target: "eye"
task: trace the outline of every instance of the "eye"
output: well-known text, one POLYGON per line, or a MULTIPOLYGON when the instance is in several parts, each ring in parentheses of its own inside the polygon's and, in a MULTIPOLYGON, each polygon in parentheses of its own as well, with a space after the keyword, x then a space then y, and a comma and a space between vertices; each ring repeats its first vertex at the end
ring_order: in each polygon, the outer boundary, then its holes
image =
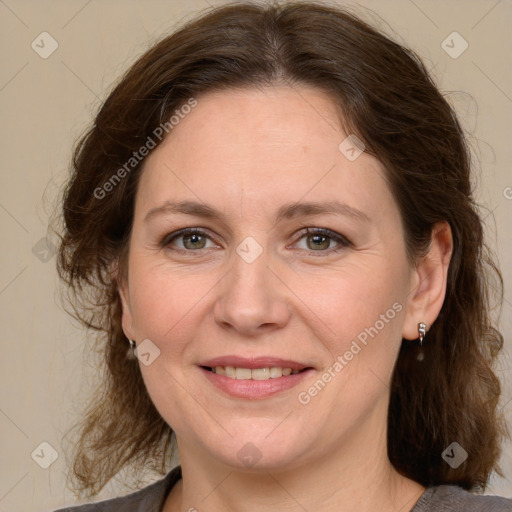
MULTIPOLYGON (((333 253, 353 245, 348 239, 342 235, 326 228, 307 228, 301 232, 295 246, 305 242, 305 246, 298 248, 307 251, 311 254, 314 253, 333 253)), ((164 237, 161 243, 162 247, 185 253, 195 252, 200 250, 218 247, 212 240, 211 236, 205 231, 199 228, 183 228, 164 237)))
POLYGON ((352 245, 352 243, 344 236, 331 230, 324 228, 308 228, 301 232, 301 236, 296 244, 300 242, 305 242, 305 247, 298 247, 311 253, 315 252, 320 253, 327 253, 336 252, 352 245), (333 247, 336 243, 338 246, 333 247))
POLYGON ((176 250, 187 252, 217 247, 212 241, 210 236, 203 230, 196 228, 185 228, 166 236, 161 243, 164 248, 174 244, 176 250), (211 244, 207 245, 209 241, 211 244))

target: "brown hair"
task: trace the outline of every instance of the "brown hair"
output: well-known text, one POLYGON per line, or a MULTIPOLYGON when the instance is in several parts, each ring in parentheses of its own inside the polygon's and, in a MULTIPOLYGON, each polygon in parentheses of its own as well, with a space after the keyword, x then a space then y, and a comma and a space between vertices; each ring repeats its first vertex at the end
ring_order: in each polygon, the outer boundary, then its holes
POLYGON ((492 295, 502 304, 502 277, 483 239, 483 225, 471 192, 469 147, 453 110, 436 87, 420 59, 413 52, 385 36, 354 15, 335 7, 307 1, 268 6, 251 3, 232 4, 212 9, 153 46, 130 68, 103 104, 91 129, 82 137, 75 150, 72 175, 63 198, 64 229, 58 260, 59 275, 68 285, 73 313, 86 326, 98 331, 97 341, 104 354, 106 372, 80 426, 80 436, 75 448, 73 471, 78 491, 94 495, 124 467, 151 468, 164 473, 169 462, 172 431, 154 407, 144 385, 137 363, 126 359, 127 341, 121 327, 121 307, 116 280, 111 271, 116 265, 124 276, 140 163, 127 173, 100 198, 96 192, 105 185, 176 109, 203 92, 228 88, 270 86, 278 83, 316 86, 329 94, 340 107, 346 132, 356 134, 364 143, 367 151, 385 164, 389 186, 401 212, 409 260, 414 264, 428 249, 433 223, 445 220, 451 225, 454 245, 444 304, 425 341, 424 361, 417 361, 418 346, 403 340, 392 379, 388 421, 388 456, 397 471, 426 486, 452 482, 468 489, 484 489, 492 469, 500 472, 497 464, 502 436, 508 431, 497 409, 501 386, 491 367, 504 341, 490 317, 492 295), (455 440, 468 452, 468 460, 453 470, 440 455, 455 440))

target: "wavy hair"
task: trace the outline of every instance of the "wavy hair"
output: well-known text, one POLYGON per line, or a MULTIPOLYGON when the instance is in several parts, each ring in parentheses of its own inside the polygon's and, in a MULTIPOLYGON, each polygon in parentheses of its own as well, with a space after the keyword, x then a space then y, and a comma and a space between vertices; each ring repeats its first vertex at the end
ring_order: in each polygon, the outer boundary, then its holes
POLYGON ((74 449, 72 472, 77 493, 94 495, 123 468, 153 469, 163 474, 168 468, 172 447, 172 431, 155 408, 145 388, 137 362, 126 359, 127 340, 121 327, 121 306, 114 269, 125 275, 140 163, 123 174, 114 187, 105 186, 142 145, 188 101, 210 91, 243 87, 270 87, 277 84, 314 86, 329 94, 340 110, 340 119, 346 132, 355 134, 365 143, 366 151, 384 163, 388 184, 401 213, 408 259, 414 265, 428 248, 434 223, 447 220, 452 230, 454 249, 448 272, 446 297, 439 315, 426 337, 423 361, 418 360, 418 346, 403 340, 392 377, 388 421, 388 457, 398 472, 426 486, 451 483, 473 490, 484 490, 492 470, 497 471, 501 440, 509 432, 498 409, 501 385, 492 368, 504 341, 491 316, 493 304, 501 305, 503 298, 502 277, 483 235, 483 222, 472 193, 470 148, 452 107, 439 90, 418 56, 353 14, 336 6, 303 1, 277 4, 236 3, 209 9, 153 45, 123 76, 101 106, 90 129, 75 146, 71 176, 62 195, 63 228, 57 262, 59 276, 67 286, 70 312, 92 331, 104 365, 102 380, 78 424, 79 436, 74 449), (453 469, 442 459, 441 453, 455 440, 469 453, 467 461, 453 469))

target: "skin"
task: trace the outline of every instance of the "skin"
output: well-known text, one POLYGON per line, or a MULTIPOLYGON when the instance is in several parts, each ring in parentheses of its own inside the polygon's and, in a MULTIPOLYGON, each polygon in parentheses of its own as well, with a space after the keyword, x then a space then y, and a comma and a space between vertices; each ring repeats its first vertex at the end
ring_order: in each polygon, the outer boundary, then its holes
POLYGON ((410 511, 425 487, 398 474, 387 459, 386 434, 390 379, 402 339, 417 339, 419 321, 431 326, 438 314, 444 299, 452 243, 449 225, 441 222, 434 227, 430 253, 414 267, 407 261, 400 213, 384 179, 384 169, 377 159, 365 153, 351 162, 337 148, 345 138, 333 100, 322 91, 308 87, 278 86, 208 93, 197 98, 198 104, 145 160, 135 204, 134 223, 130 241, 127 279, 120 281, 124 333, 139 344, 149 338, 161 353, 148 367, 139 362, 145 385, 158 411, 176 433, 183 477, 166 499, 164 512, 196 510, 227 511, 303 510, 328 511, 410 511), (269 355, 303 362, 316 369, 299 386, 269 398, 254 400, 230 397, 212 386, 198 366, 201 361, 229 354, 248 356, 269 355), (297 395, 318 380, 361 332, 373 325, 397 302, 402 308, 307 405, 299 402, 297 395), (277 222, 275 213, 283 204, 311 201, 322 203, 337 200, 365 213, 368 222, 337 214, 302 215, 277 222), (173 212, 143 220, 148 211, 170 200, 204 202, 219 211, 223 220, 173 212), (249 264, 236 252, 237 246, 249 235, 263 248, 260 256, 249 264), (351 240, 349 246, 303 234, 304 227, 329 229, 351 240), (176 238, 163 247, 162 239, 184 227, 202 228, 209 236, 205 239, 176 238), (262 458, 249 468, 236 455, 250 441, 262 458))

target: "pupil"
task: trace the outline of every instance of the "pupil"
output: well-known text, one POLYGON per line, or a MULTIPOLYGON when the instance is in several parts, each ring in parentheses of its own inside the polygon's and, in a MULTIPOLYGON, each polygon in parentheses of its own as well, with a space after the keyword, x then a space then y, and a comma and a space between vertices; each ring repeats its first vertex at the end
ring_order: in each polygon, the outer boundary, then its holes
POLYGON ((184 238, 184 245, 189 248, 188 246, 192 244, 192 248, 197 248, 197 244, 199 244, 199 248, 203 248, 202 247, 204 244, 204 240, 202 240, 203 236, 196 234, 192 234, 190 235, 186 235, 184 238), (201 245, 201 241, 203 244, 201 245))
POLYGON ((312 235, 309 240, 313 240, 313 249, 324 249, 328 248, 329 244, 329 240, 328 237, 321 235, 312 235))

